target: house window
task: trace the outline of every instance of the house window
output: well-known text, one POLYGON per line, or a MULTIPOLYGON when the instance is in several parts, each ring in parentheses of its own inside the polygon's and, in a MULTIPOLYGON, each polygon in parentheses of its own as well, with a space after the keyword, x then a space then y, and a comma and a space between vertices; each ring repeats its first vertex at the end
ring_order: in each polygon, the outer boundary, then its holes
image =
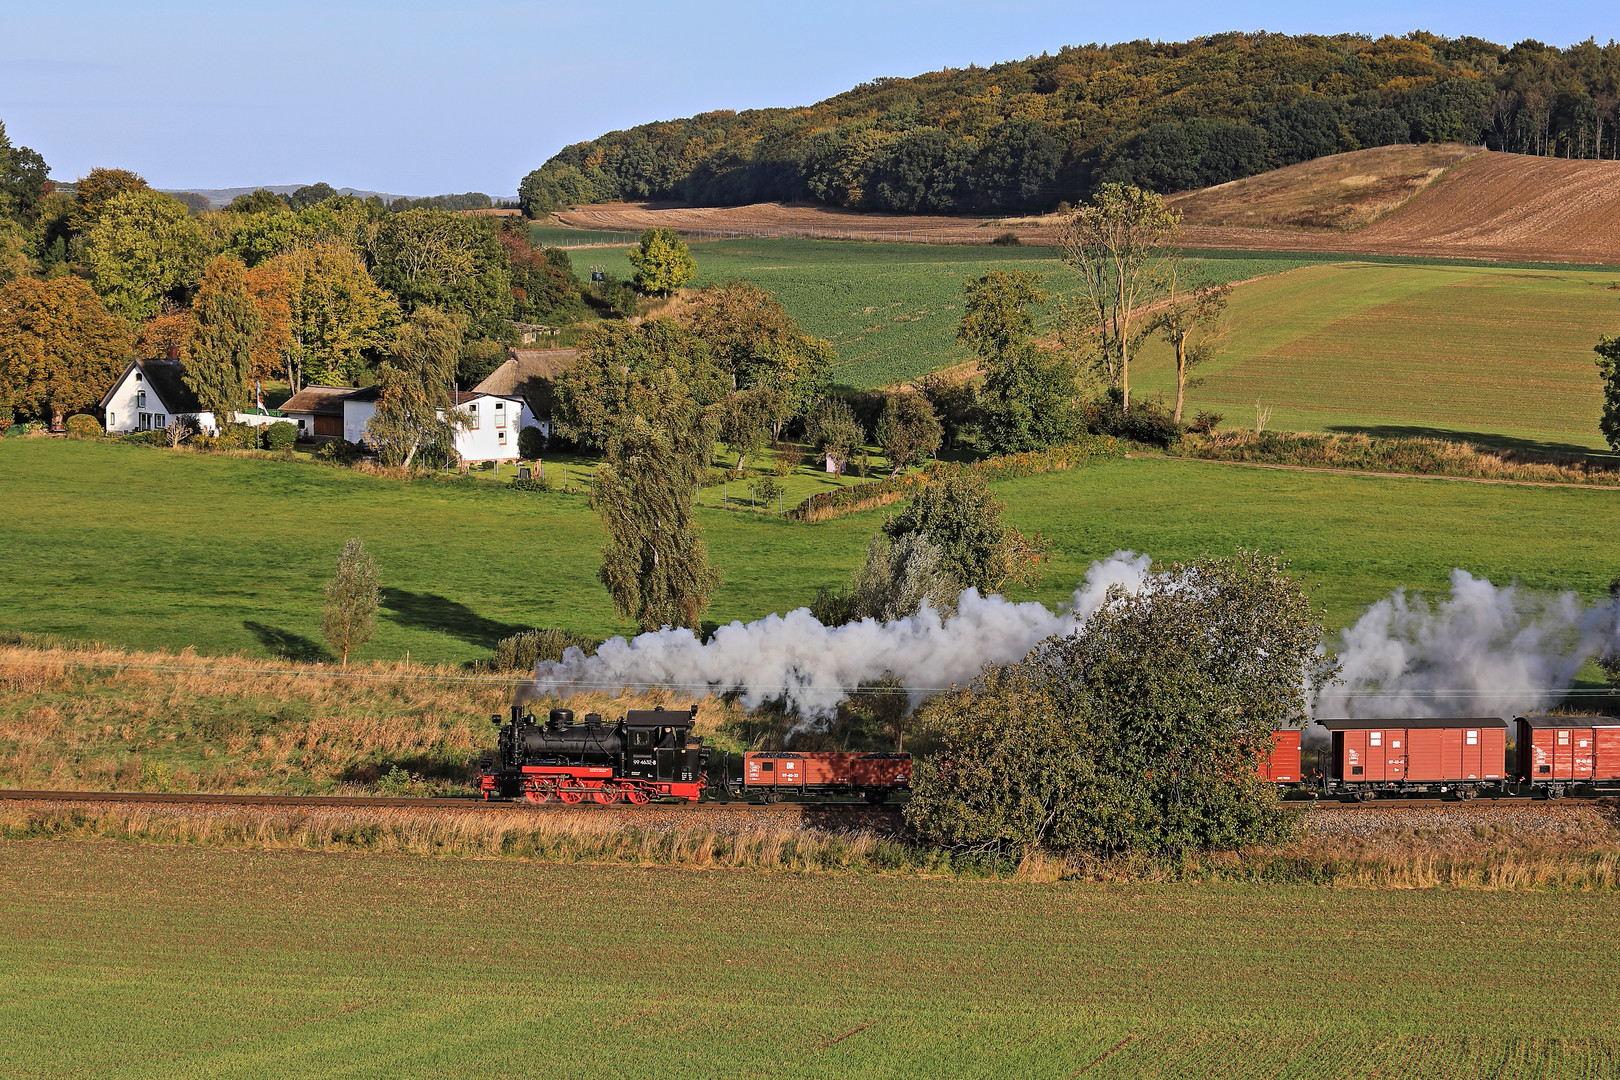
POLYGON ((470 429, 477 430, 480 426, 480 416, 477 404, 473 404, 469 406, 469 413, 471 418, 470 429))
POLYGON ((167 417, 163 414, 157 413, 153 415, 153 427, 156 429, 164 429, 167 425, 167 417))
POLYGON ((107 424, 109 429, 115 427, 117 422, 116 419, 116 413, 109 412, 107 424))
POLYGON ((150 427, 150 414, 144 412, 138 413, 137 430, 148 430, 150 427))
MULTIPOLYGON (((506 424, 506 415, 504 409, 504 402, 497 402, 494 404, 495 416, 495 426, 498 428, 505 428, 506 424)), ((504 442, 504 432, 501 437, 504 442)))
POLYGON ((142 409, 146 407, 146 393, 143 388, 136 393, 136 406, 138 409, 142 409))
POLYGON ((504 446, 507 441, 507 434, 505 430, 500 430, 498 433, 498 444, 504 446))

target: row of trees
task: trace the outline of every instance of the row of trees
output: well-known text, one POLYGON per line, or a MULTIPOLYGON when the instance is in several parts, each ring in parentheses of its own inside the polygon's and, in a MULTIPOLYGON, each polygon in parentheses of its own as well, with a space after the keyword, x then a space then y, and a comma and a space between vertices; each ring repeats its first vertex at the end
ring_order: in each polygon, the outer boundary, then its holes
POLYGON ((725 111, 638 126, 565 148, 524 179, 520 204, 533 217, 563 205, 631 198, 675 198, 708 205, 798 199, 869 209, 936 212, 1039 208, 1084 198, 1104 182, 1122 182, 1162 192, 1228 180, 1329 153, 1394 143, 1458 140, 1515 152, 1580 157, 1620 157, 1620 45, 1585 42, 1565 50, 1528 40, 1508 48, 1473 37, 1447 38, 1420 32, 1401 37, 1223 34, 1183 43, 1142 42, 1069 48, 1020 61, 873 81, 807 108, 725 111))
POLYGON ((589 286, 578 280, 564 251, 531 247, 525 221, 453 213, 434 207, 340 197, 326 185, 312 185, 285 197, 262 190, 238 197, 223 211, 197 213, 127 170, 94 169, 68 190, 52 190, 38 154, 9 144, 0 125, 0 333, 7 362, 0 384, 0 401, 24 415, 60 421, 65 414, 92 407, 130 355, 177 355, 203 406, 223 417, 247 405, 254 380, 286 381, 295 392, 308 382, 362 386, 380 379, 389 365, 398 374, 401 336, 416 322, 453 321, 458 345, 448 378, 475 382, 503 360, 517 321, 561 326, 597 311, 618 316, 635 310, 633 287, 616 279, 589 286))

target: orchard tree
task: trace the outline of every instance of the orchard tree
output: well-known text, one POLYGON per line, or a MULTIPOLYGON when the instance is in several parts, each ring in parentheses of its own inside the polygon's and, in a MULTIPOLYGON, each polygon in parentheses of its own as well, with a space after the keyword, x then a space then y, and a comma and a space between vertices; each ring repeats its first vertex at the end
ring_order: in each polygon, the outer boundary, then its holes
POLYGON ((906 391, 888 395, 874 435, 891 463, 892 471, 896 475, 904 468, 925 461, 937 452, 943 440, 943 429, 929 401, 922 394, 906 391))
POLYGON ((87 283, 72 276, 43 281, 21 277, 0 287, 0 400, 49 419, 58 429, 68 413, 94 407, 118 376, 128 357, 131 343, 127 324, 110 313, 87 283))
POLYGON ((224 254, 211 261, 203 274, 188 327, 183 378, 205 411, 212 412, 222 426, 248 404, 255 346, 263 332, 264 321, 247 281, 248 270, 239 259, 224 254))
POLYGON ((1147 332, 1145 310, 1160 293, 1160 257, 1180 232, 1180 214, 1165 205, 1162 195, 1111 182, 1100 187, 1089 204, 1076 210, 1058 231, 1064 261, 1080 276, 1080 302, 1072 314, 1082 335, 1089 338, 1094 360, 1121 394, 1122 410, 1128 413, 1130 405, 1129 363, 1140 338, 1147 332))
POLYGON ((985 594, 995 592, 1011 581, 1032 586, 1038 584, 1041 564, 1050 545, 1037 533, 1031 540, 1002 518, 1006 505, 990 492, 982 476, 972 469, 942 466, 918 490, 908 507, 885 521, 882 532, 895 541, 918 534, 941 550, 940 568, 964 588, 973 587, 985 594))
POLYGON ((326 585, 321 630, 331 647, 340 653, 340 663, 345 668, 349 654, 364 645, 374 634, 379 603, 379 581, 375 563, 358 536, 348 541, 340 554, 334 576, 326 585))
POLYGON ((401 329, 391 353, 379 370, 380 393, 375 413, 366 426, 367 441, 375 447, 384 463, 409 468, 419 452, 430 447, 451 448, 456 431, 470 423, 466 414, 454 408, 455 375, 462 344, 462 318, 429 307, 420 308, 401 329))
POLYGON ((864 442, 865 432, 849 405, 844 401, 835 398, 824 401, 817 409, 807 425, 807 434, 830 463, 837 474, 841 475, 854 451, 864 442))
POLYGON ((184 301, 199 276, 206 253, 199 224, 175 198, 153 191, 132 190, 114 196, 103 205, 83 244, 83 260, 96 289, 111 310, 133 324, 156 314, 164 300, 184 301))
POLYGON ((628 253, 635 270, 632 280, 638 290, 647 295, 668 296, 690 281, 695 273, 695 264, 687 245, 672 229, 660 227, 646 229, 641 236, 639 250, 628 253))
POLYGON ((941 734, 940 754, 918 769, 906 820, 923 836, 955 848, 1016 854, 1039 846, 1065 853, 1169 855, 1278 840, 1287 830, 1274 787, 1258 778, 1255 761, 1272 750, 1272 731, 1304 723, 1312 693, 1336 673, 1336 664, 1319 654, 1322 618, 1281 560, 1248 551, 1168 567, 1149 576, 1133 595, 1117 590, 1086 622, 1083 633, 1050 638, 1020 662, 988 667, 969 687, 942 695, 925 707, 923 722, 941 734))

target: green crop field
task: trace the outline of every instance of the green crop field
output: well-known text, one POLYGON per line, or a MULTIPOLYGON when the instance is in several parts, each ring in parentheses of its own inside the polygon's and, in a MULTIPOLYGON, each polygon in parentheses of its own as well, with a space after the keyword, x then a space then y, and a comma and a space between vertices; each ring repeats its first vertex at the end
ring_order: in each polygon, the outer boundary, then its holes
POLYGON ((621 868, 16 840, 0 845, 0 1054, 11 1077, 488 1078, 592 1075, 670 1080, 686 1077, 1433 1077, 1607 1077, 1620 1057, 1620 989, 1611 977, 1614 900, 1603 894, 1360 891, 1289 887, 1127 886, 621 868))
MULTIPOLYGON (((1019 268, 1042 274, 1055 295, 1070 292, 1075 282, 1051 248, 1000 248, 985 246, 895 244, 776 239, 726 241, 694 245, 699 284, 738 278, 766 287, 807 330, 832 342, 840 355, 833 380, 855 387, 876 387, 904 381, 969 359, 971 354, 955 341, 964 281, 995 268, 1019 268)), ((1227 281, 1243 280, 1323 261, 1324 256, 1259 253, 1217 252, 1204 260, 1212 277, 1227 281)))
MULTIPOLYGON (((1604 446, 1596 424, 1602 399, 1592 349, 1600 334, 1620 332, 1620 276, 1612 271, 1502 269, 1468 266, 1353 264, 1309 267, 1236 289, 1229 311, 1232 328, 1224 353, 1201 372, 1204 384, 1189 393, 1189 407, 1219 410, 1231 426, 1253 427, 1256 398, 1273 410, 1269 427, 1296 430, 1364 430, 1582 449, 1604 446)), ((1136 369, 1138 386, 1173 393, 1173 373, 1165 347, 1156 346, 1136 369)))
MULTIPOLYGON (((595 575, 602 533, 583 495, 523 494, 479 484, 408 483, 316 466, 102 443, 0 439, 0 469, 7 497, 0 528, 0 630, 48 633, 133 647, 298 655, 318 653, 321 588, 345 539, 359 534, 376 556, 385 592, 377 637, 361 657, 449 663, 487 657, 496 640, 520 627, 557 626, 600 635, 622 630, 595 575)), ((1339 626, 1399 585, 1442 591, 1453 566, 1542 589, 1576 588, 1588 597, 1600 596, 1617 569, 1609 533, 1620 492, 1282 472, 1180 460, 1134 459, 999 484, 1013 522, 1054 540, 1053 564, 1040 591, 1014 594, 1053 602, 1066 597, 1091 561, 1126 547, 1166 560, 1246 547, 1285 551, 1339 626)), ((725 580, 707 617, 721 622, 790 609, 807 602, 817 586, 842 582, 883 518, 880 510, 811 526, 709 507, 698 512, 708 547, 725 580)))

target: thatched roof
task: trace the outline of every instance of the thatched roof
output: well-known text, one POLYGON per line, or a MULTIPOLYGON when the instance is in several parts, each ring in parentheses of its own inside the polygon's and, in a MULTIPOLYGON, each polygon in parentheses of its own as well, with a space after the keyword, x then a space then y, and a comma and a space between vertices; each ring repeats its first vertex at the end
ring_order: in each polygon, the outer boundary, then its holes
POLYGON ((507 397, 521 397, 527 402, 532 413, 539 419, 549 419, 554 405, 552 385, 556 377, 577 359, 578 349, 549 349, 539 350, 511 349, 507 360, 473 389, 478 392, 507 397))

